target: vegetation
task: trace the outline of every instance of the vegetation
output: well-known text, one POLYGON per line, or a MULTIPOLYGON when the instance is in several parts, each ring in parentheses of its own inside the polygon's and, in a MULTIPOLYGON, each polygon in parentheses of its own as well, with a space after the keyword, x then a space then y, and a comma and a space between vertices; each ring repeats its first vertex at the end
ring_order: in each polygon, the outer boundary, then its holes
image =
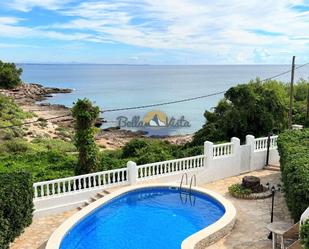
MULTIPOLYGON (((223 141, 227 141, 234 136, 239 137, 243 142, 247 134, 252 134, 258 137, 267 136, 269 132, 278 133, 284 130, 287 126, 287 119, 289 95, 289 90, 288 85, 277 81, 270 81, 263 83, 258 79, 247 84, 242 84, 231 88, 226 92, 224 97, 215 108, 213 112, 206 111, 204 115, 207 121, 202 128, 194 136, 192 145, 202 145, 205 140, 216 142, 223 141)), ((299 124, 308 125, 308 119, 306 116, 306 100, 308 91, 309 83, 301 79, 295 87, 294 98, 293 121, 299 124)))
POLYGON ((75 144, 79 152, 79 157, 77 165, 75 169, 75 175, 91 173, 97 171, 98 161, 98 148, 95 142, 94 136, 95 130, 94 124, 99 115, 99 109, 97 106, 93 106, 91 102, 87 99, 79 99, 72 109, 72 114, 75 120, 75 127, 76 131, 75 136, 75 144))
POLYGON ((304 249, 309 249, 309 217, 301 227, 300 231, 300 235, 301 243, 304 249))
POLYGON ((36 139, 31 142, 28 142, 22 139, 11 139, 13 140, 1 143, 0 148, 0 172, 4 172, 8 173, 22 170, 23 171, 31 172, 35 182, 65 177, 74 175, 74 170, 77 160, 76 154, 73 153, 77 151, 75 147, 72 143, 56 139, 36 139))
POLYGON ((10 98, 0 94, 0 127, 14 126, 16 127, 12 127, 5 129, 0 129, 0 140, 7 140, 18 137, 22 137, 25 133, 25 131, 23 127, 17 126, 24 122, 25 118, 29 118, 32 116, 30 113, 24 112, 20 109, 18 105, 10 98))
POLYGON ((0 60, 0 88, 14 88, 21 84, 22 82, 20 78, 21 73, 22 75, 22 70, 21 68, 17 68, 15 64, 13 63, 5 63, 0 60))
POLYGON ((250 195, 251 193, 252 195, 252 190, 248 188, 243 187, 242 184, 236 183, 238 184, 232 184, 228 189, 230 194, 235 197, 238 198, 239 198, 250 195))
POLYGON ((299 219, 301 215, 309 205, 309 134, 309 129, 305 129, 303 130, 298 130, 286 131, 280 134, 278 140, 278 148, 280 156, 280 162, 285 195, 288 206, 295 221, 299 219))
POLYGON ((9 244, 18 236, 20 235, 24 228, 31 224, 32 220, 33 204, 33 191, 31 175, 29 173, 19 172, 15 172, 11 173, 0 173, 0 248, 5 249, 9 248, 9 244))

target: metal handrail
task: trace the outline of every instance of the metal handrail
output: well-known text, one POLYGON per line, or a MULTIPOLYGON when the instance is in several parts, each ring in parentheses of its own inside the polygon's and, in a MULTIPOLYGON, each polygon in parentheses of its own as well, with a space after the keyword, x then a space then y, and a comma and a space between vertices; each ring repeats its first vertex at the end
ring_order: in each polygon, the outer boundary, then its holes
POLYGON ((191 196, 192 190, 192 184, 194 179, 194 186, 196 186, 196 175, 194 174, 191 178, 190 183, 190 185, 189 192, 191 196))
POLYGON ((187 186, 188 182, 188 177, 187 173, 184 173, 182 176, 180 184, 180 190, 181 192, 184 178, 185 176, 186 183, 185 183, 187 186))

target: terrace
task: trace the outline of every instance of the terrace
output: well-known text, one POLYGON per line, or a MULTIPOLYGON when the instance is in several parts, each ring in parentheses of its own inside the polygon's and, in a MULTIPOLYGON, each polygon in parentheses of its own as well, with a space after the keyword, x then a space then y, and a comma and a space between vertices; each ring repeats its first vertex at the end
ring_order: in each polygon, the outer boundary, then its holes
MULTIPOLYGON (((210 142, 205 142, 203 155, 137 166, 134 162, 128 162, 127 167, 120 169, 38 183, 34 184, 35 197, 34 201, 35 205, 34 220, 30 227, 11 245, 10 249, 37 248, 45 248, 46 243, 50 236, 63 222, 81 209, 97 199, 98 194, 103 193, 113 192, 127 185, 137 185, 147 183, 174 183, 179 184, 182 174, 187 173, 189 177, 196 175, 198 186, 207 189, 217 192, 233 203, 237 210, 236 224, 230 234, 209 247, 213 249, 220 248, 255 248, 262 249, 270 248, 272 242, 267 239, 268 233, 265 226, 270 222, 271 199, 255 200, 240 200, 232 197, 228 192, 228 188, 231 184, 239 182, 244 175, 253 175, 261 178, 262 183, 270 182, 275 183, 280 183, 280 172, 263 169, 265 165, 267 154, 267 148, 269 144, 269 164, 276 164, 279 160, 276 144, 277 136, 271 136, 269 142, 267 137, 257 139, 248 134, 245 145, 240 145, 239 138, 232 138, 231 142, 215 145, 210 142)), ((291 221, 284 200, 283 195, 279 193, 276 200, 275 213, 275 220, 291 221)))

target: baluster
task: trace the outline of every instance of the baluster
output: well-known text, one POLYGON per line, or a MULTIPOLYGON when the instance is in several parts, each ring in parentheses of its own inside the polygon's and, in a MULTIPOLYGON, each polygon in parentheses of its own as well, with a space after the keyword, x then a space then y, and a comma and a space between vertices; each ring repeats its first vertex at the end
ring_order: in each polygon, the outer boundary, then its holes
POLYGON ((103 173, 102 177, 103 175, 103 185, 106 185, 106 173, 103 173))
POLYGON ((101 174, 98 174, 98 186, 101 186, 101 182, 102 184, 101 179, 101 174))
POLYGON ((45 184, 46 188, 46 194, 48 197, 50 193, 49 192, 49 184, 45 184))
POLYGON ((37 198, 38 196, 37 186, 34 186, 34 197, 37 198))
POLYGON ((154 174, 154 166, 151 166, 150 169, 150 176, 153 176, 154 174))

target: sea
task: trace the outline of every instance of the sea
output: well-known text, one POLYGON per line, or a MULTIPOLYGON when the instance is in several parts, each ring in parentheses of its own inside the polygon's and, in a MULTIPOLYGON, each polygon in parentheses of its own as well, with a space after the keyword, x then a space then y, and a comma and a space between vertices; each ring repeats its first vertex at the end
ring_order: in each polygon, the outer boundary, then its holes
MULTIPOLYGON (((106 122, 101 128, 119 126, 123 129, 146 131, 149 136, 159 136, 191 134, 200 129, 205 122, 204 114, 206 110, 211 111, 224 95, 220 94, 204 98, 200 98, 190 101, 159 106, 125 110, 113 110, 131 107, 136 107, 175 101, 207 95, 228 90, 230 87, 247 82, 258 77, 262 79, 274 76, 291 69, 291 65, 194 65, 190 66, 156 65, 113 65, 91 64, 18 64, 23 70, 22 79, 29 83, 37 83, 47 86, 74 89, 71 94, 57 94, 45 101, 54 104, 62 104, 70 107, 79 99, 87 98, 100 107, 103 112, 101 116, 106 122), (145 125, 145 119, 152 120, 152 126, 145 125), (153 122, 160 120, 164 122, 153 122)), ((309 80, 309 66, 305 66, 296 70, 295 77, 296 81, 301 78, 309 80)), ((290 82, 290 72, 275 78, 285 82, 290 82)))

